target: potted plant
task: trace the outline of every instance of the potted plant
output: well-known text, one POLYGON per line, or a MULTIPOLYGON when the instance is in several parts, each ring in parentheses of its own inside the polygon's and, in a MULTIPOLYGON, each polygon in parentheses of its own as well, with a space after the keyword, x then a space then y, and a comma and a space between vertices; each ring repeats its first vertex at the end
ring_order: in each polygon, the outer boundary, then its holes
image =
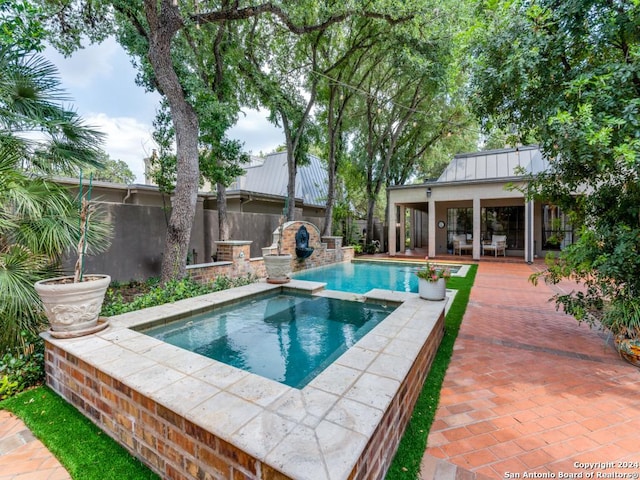
MULTIPOLYGON (((79 236, 76 248, 77 254, 77 260, 75 264, 74 275, 57 277, 36 282, 34 286, 43 305, 45 314, 49 322, 51 335, 58 338, 71 338, 96 332, 106 327, 108 323, 104 321, 99 322, 99 316, 106 291, 110 283, 110 276, 102 274, 84 274, 84 261, 89 242, 89 229, 92 218, 96 211, 96 206, 90 202, 91 192, 91 177, 87 194, 83 194, 82 177, 80 177, 79 208, 79 236)), ((97 234, 104 241, 105 235, 97 234)))
POLYGON ((279 225, 274 235, 276 236, 276 254, 270 253, 263 256, 265 267, 267 274, 267 283, 278 284, 286 283, 290 281, 292 255, 287 253, 282 253, 282 247, 284 228, 285 219, 284 215, 281 215, 279 221, 279 225))
POLYGON ((621 357, 637 367, 640 367, 640 300, 637 298, 631 298, 624 301, 615 301, 608 305, 603 314, 600 322, 603 326, 611 331, 614 337, 614 342, 621 357))
POLYGON ((446 295, 446 280, 451 277, 451 272, 449 268, 439 266, 428 261, 428 257, 425 257, 426 262, 426 266, 416 272, 418 278, 419 296, 424 299, 429 300, 443 300, 446 295))

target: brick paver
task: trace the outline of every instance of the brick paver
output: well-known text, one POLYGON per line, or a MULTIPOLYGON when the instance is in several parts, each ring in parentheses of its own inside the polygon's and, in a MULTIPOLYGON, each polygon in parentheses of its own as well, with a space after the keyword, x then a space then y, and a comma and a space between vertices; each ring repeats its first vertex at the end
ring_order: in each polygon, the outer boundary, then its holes
POLYGON ((637 440, 640 429, 640 370, 620 359, 606 333, 577 323, 574 319, 556 310, 549 298, 558 291, 569 291, 576 286, 569 283, 551 287, 543 283, 534 287, 527 279, 537 267, 519 263, 480 262, 476 280, 444 382, 437 414, 429 436, 422 469, 422 480, 446 480, 460 478, 637 478, 640 467, 624 467, 616 462, 640 462, 640 451, 637 440), (582 466, 590 463, 603 464, 593 467, 582 466), (632 475, 627 477, 618 477, 613 474, 632 475), (547 475, 536 477, 534 472, 547 475))
POLYGON ((16 417, 9 412, 0 409, 0 480, 67 480, 71 478, 68 473, 59 462, 46 448, 41 442, 34 437, 21 420, 16 417))

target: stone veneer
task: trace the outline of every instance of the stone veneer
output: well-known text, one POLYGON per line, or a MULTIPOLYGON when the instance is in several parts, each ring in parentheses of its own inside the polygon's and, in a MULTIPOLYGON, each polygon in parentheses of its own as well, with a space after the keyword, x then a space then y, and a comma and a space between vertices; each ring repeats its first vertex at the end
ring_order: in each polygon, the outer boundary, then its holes
POLYGON ((444 302, 427 302, 413 294, 376 290, 367 293, 366 297, 382 303, 404 301, 388 317, 300 391, 177 348, 133 330, 143 324, 183 318, 263 292, 294 289, 350 299, 355 295, 321 291, 322 283, 294 281, 287 288, 260 283, 110 318, 110 328, 94 335, 74 339, 58 340, 45 333, 47 384, 75 406, 107 433, 164 478, 193 480, 207 478, 278 480, 291 478, 304 480, 343 479, 383 479, 395 453, 444 332, 444 302))
MULTIPOLYGON (((291 268, 292 272, 331 264, 344 261, 350 261, 356 256, 353 247, 342 247, 342 237, 336 236, 321 237, 318 228, 312 223, 300 221, 284 223, 284 229, 282 253, 288 253, 292 255, 291 268), (309 258, 301 260, 296 258, 295 249, 295 234, 302 225, 306 226, 309 233, 309 245, 314 247, 314 251, 309 258)), ((213 282, 217 276, 223 275, 233 278, 245 276, 250 274, 260 278, 266 278, 266 271, 262 257, 256 258, 250 258, 250 247, 251 241, 217 241, 217 262, 187 266, 187 270, 191 278, 199 282, 213 282)), ((274 243, 269 247, 263 248, 263 255, 277 253, 277 240, 279 233, 277 229, 274 234, 274 243)))
MULTIPOLYGON (((354 251, 353 247, 342 247, 342 237, 333 236, 321 237, 319 229, 313 223, 302 221, 291 221, 284 223, 283 228, 281 247, 281 253, 286 254, 292 254, 291 269, 292 272, 323 266, 343 261, 351 261, 354 257, 354 251), (297 259, 295 249, 296 242, 295 237, 299 229, 304 225, 309 233, 309 246, 314 248, 313 252, 307 259, 297 259)), ((277 228, 273 233, 273 242, 271 246, 262 249, 263 255, 274 254, 278 253, 277 246, 280 234, 277 228)))

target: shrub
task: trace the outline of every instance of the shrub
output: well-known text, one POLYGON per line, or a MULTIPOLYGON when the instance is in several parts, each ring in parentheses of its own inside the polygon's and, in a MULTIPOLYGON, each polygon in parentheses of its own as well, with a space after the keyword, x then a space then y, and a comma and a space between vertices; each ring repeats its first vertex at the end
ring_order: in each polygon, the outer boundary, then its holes
POLYGON ((44 342, 41 338, 25 333, 24 333, 26 348, 16 348, 9 351, 0 358, 0 400, 4 399, 42 383, 44 376, 44 342))
POLYGON ((178 301, 184 299, 248 284, 255 282, 256 276, 248 275, 244 277, 232 278, 224 276, 218 276, 211 284, 200 284, 189 278, 178 280, 172 280, 163 285, 158 284, 155 280, 147 292, 140 295, 128 302, 124 299, 118 288, 110 288, 106 295, 101 314, 105 316, 111 316, 178 301))
POLYGON ((353 247, 355 255, 356 254, 361 254, 363 250, 363 248, 361 244, 354 244, 349 246, 353 247))

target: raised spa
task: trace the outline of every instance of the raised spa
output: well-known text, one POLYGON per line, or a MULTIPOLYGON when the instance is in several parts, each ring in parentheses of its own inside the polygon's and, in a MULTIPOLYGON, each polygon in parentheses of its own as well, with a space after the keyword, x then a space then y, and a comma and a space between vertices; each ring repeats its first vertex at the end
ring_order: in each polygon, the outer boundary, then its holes
POLYGON ((156 327, 138 329, 143 333, 171 344, 227 364, 297 388, 302 388, 337 358, 392 312, 394 308, 377 304, 290 293, 279 293, 225 307, 203 314, 156 327))
MULTIPOLYGON (((372 290, 364 295, 369 302, 398 306, 387 316, 301 388, 295 388, 189 351, 143 333, 138 329, 183 320, 194 322, 204 312, 220 312, 232 303, 236 309, 246 302, 279 296, 294 293, 345 300, 362 299, 352 293, 323 290, 323 283, 293 280, 284 287, 262 282, 112 317, 108 328, 96 334, 74 339, 55 339, 45 332, 47 384, 163 478, 199 479, 211 478, 263 480, 272 479, 316 480, 383 479, 408 422, 430 366, 444 332, 444 302, 429 302, 412 293, 372 290)), ((302 336, 295 324, 281 328, 280 349, 297 349, 291 338, 302 336)), ((261 334, 254 350, 274 349, 275 342, 261 334)), ((341 331, 350 344, 353 327, 338 323, 332 329, 341 331)), ((343 309, 346 304, 327 302, 333 308, 343 309)), ((233 334, 244 341, 249 332, 233 334)), ((300 308, 315 310, 315 302, 300 308)), ((268 329, 278 330, 279 320, 268 329)), ((306 355, 316 354, 308 349, 306 355)))

